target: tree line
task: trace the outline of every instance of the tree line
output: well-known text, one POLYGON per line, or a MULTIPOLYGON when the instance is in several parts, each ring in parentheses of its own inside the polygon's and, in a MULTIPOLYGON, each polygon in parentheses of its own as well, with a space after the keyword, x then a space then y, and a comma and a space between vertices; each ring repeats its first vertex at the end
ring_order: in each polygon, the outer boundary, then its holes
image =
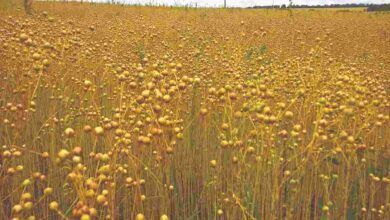
POLYGON ((283 8, 281 9, 288 8, 298 8, 296 9, 303 8, 367 8, 367 11, 390 11, 390 4, 366 4, 362 3, 356 4, 357 3, 353 3, 349 4, 339 4, 319 5, 296 5, 292 4, 288 5, 283 4, 281 5, 261 6, 254 6, 249 8, 259 8, 272 9, 283 8))

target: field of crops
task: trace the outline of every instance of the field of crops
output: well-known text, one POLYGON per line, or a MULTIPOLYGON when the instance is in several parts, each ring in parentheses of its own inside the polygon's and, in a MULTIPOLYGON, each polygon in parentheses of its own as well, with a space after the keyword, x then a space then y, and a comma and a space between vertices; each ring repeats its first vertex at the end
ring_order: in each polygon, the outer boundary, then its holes
POLYGON ((229 220, 372 219, 390 219, 390 14, 358 11, 310 10, 191 9, 187 8, 129 7, 107 5, 48 3, 35 2, 33 15, 28 16, 20 9, 9 7, 0 9, 0 220, 32 220, 81 219, 192 220, 225 219, 229 220))

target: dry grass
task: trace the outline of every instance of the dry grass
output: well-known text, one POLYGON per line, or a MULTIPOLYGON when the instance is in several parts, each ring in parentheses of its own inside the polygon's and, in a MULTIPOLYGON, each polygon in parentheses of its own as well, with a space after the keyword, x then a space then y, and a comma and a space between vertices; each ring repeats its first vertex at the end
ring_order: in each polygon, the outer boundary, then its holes
POLYGON ((294 10, 290 11, 265 10, 158 8, 79 4, 35 3, 35 14, 27 17, 23 12, 9 9, 0 11, 0 187, 0 219, 200 219, 390 219, 389 85, 390 63, 390 15, 374 13, 294 10))

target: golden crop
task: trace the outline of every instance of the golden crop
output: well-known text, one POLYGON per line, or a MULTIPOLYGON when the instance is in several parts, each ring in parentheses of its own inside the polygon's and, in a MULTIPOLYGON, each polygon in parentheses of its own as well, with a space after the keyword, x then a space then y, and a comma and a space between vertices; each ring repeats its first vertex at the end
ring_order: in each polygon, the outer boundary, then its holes
POLYGON ((26 16, 21 10, 9 9, 0 12, 0 219, 27 220, 40 219, 151 219, 233 219, 390 219, 390 129, 389 125, 390 101, 390 14, 358 11, 304 10, 195 9, 52 3, 34 3, 34 15, 26 16))

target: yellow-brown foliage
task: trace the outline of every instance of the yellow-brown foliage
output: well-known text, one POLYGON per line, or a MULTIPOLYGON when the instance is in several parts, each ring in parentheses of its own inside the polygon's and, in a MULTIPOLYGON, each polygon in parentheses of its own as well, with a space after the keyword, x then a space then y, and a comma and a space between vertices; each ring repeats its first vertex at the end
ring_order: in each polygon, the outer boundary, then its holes
POLYGON ((7 9, 0 12, 0 219, 246 219, 390 219, 390 165, 389 133, 390 15, 354 11, 341 13, 336 11, 208 9, 129 7, 85 4, 35 3, 33 15, 27 16, 21 11, 7 9))

